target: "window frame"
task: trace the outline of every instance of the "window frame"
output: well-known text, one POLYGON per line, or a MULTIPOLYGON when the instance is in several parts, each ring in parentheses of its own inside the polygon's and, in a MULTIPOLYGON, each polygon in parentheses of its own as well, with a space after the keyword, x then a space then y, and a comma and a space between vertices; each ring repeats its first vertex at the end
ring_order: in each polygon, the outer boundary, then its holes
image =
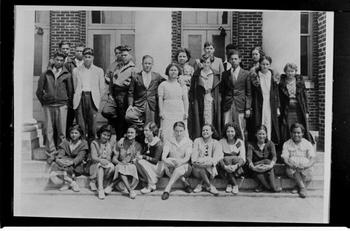
MULTIPOLYGON (((307 75, 302 75, 301 70, 301 61, 300 64, 300 75, 306 80, 311 80, 313 76, 313 67, 312 69, 313 63, 313 56, 312 52, 313 46, 313 29, 312 31, 313 25, 313 16, 312 12, 308 12, 302 11, 300 14, 300 21, 303 14, 307 14, 308 16, 308 33, 302 33, 301 30, 301 23, 300 26, 300 42, 302 37, 306 37, 307 43, 307 75)), ((300 45, 300 50, 301 48, 301 43, 300 45)))
MULTIPOLYGON (((131 13, 134 20, 134 22, 133 23, 121 24, 110 24, 96 23, 92 23, 92 11, 90 10, 91 11, 87 11, 86 18, 87 16, 86 22, 87 22, 86 24, 89 29, 135 29, 135 11, 127 11, 131 13)), ((104 11, 99 11, 102 12, 104 11)), ((119 11, 121 11, 120 9, 119 11)), ((102 14, 101 15, 102 17, 102 14)))

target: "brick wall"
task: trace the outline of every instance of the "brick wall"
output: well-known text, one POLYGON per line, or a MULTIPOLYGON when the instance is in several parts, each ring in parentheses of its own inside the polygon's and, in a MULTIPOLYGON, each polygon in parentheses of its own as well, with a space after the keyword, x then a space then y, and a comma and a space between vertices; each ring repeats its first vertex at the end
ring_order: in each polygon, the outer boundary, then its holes
POLYGON ((318 100, 318 16, 316 12, 313 12, 312 15, 312 76, 310 79, 314 84, 314 88, 312 88, 308 89, 307 93, 309 110, 309 122, 310 130, 317 131, 319 126, 318 125, 318 117, 319 113, 318 100))
MULTIPOLYGON (((58 48, 58 44, 63 40, 67 41, 71 43, 71 47, 75 47, 76 44, 80 42, 86 42, 86 15, 85 11, 50 11, 50 54, 53 55, 54 51, 58 48)), ((73 49, 70 50, 73 52, 73 49)))
POLYGON ((172 60, 176 60, 175 56, 176 54, 177 49, 181 47, 181 27, 182 21, 181 23, 182 17, 182 12, 180 11, 173 11, 172 14, 172 60))
POLYGON ((318 63, 318 95, 319 117, 318 123, 319 127, 319 148, 323 148, 324 144, 324 140, 325 132, 324 134, 325 122, 325 71, 326 49, 326 14, 327 13, 323 12, 318 14, 318 63))
POLYGON ((233 41, 238 47, 241 53, 242 59, 242 67, 248 70, 251 65, 251 56, 250 52, 253 47, 258 46, 262 46, 262 12, 234 12, 233 17, 233 41))

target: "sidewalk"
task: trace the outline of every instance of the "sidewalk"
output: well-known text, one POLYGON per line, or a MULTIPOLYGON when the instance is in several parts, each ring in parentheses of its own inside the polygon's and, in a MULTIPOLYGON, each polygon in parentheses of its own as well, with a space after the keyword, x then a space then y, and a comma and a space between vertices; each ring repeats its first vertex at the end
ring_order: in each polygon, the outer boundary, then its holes
POLYGON ((62 217, 77 218, 95 218, 118 219, 174 220, 212 221, 249 222, 271 222, 302 223, 319 223, 323 221, 322 213, 323 209, 323 198, 317 197, 310 197, 305 199, 297 198, 247 197, 239 196, 213 197, 215 196, 192 196, 188 197, 176 196, 171 196, 167 201, 162 201, 160 196, 139 196, 132 200, 126 196, 107 196, 105 200, 100 200, 96 197, 91 195, 73 195, 69 194, 61 195, 52 195, 22 194, 21 201, 21 211, 14 215, 27 216, 62 217))

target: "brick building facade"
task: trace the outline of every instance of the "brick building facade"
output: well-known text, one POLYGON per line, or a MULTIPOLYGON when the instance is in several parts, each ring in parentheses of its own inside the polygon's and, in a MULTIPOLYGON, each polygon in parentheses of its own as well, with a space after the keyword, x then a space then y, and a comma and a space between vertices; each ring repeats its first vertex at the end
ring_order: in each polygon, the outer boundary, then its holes
MULTIPOLYGON (((325 109, 325 48, 326 44, 325 37, 325 13, 321 12, 310 12, 311 32, 311 40, 310 59, 312 71, 312 75, 306 77, 308 92, 307 90, 310 112, 310 130, 319 131, 319 139, 318 137, 319 148, 322 148, 324 143, 325 109)), ((248 69, 250 65, 250 52, 253 47, 260 46, 264 47, 264 39, 263 33, 265 12, 244 12, 233 11, 229 15, 230 22, 226 22, 229 27, 228 34, 232 36, 227 40, 237 46, 242 54, 242 67, 248 69)), ((43 49, 48 49, 50 56, 58 47, 58 43, 63 40, 69 41, 72 45, 72 47, 81 42, 88 44, 88 19, 89 11, 50 11, 49 16, 49 47, 43 49)), ((174 10, 171 14, 171 54, 169 60, 174 59, 175 53, 178 47, 184 46, 184 32, 185 28, 183 12, 174 10)), ((40 121, 43 117, 39 115, 41 110, 34 108, 34 117, 40 121)), ((34 98, 34 105, 39 103, 34 98)), ((131 25, 130 31, 135 30, 131 25)), ((264 51, 269 55, 269 50, 264 51)), ((272 59, 279 58, 273 56, 272 59)))

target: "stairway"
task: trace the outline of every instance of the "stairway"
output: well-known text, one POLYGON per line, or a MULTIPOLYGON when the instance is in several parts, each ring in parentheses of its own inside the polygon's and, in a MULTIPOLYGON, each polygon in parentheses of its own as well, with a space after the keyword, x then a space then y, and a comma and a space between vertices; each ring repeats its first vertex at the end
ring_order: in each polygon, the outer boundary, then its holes
MULTIPOLYGON (((89 181, 87 176, 80 176, 76 178, 81 191, 77 193, 71 191, 61 192, 57 190, 57 187, 51 184, 48 179, 49 167, 45 160, 46 158, 43 147, 39 148, 35 149, 32 155, 32 160, 25 160, 21 163, 22 177, 22 193, 53 195, 68 195, 72 194, 77 195, 94 195, 94 192, 90 191, 88 187, 89 181)), ((276 184, 282 186, 284 192, 278 193, 270 193, 266 192, 262 193, 257 193, 253 191, 256 186, 256 182, 251 178, 239 179, 240 187, 240 191, 239 196, 262 197, 298 197, 298 194, 291 194, 290 191, 296 185, 293 181, 286 177, 285 172, 285 168, 283 164, 276 164, 275 168, 276 178, 276 184)), ((308 188, 308 193, 310 197, 323 197, 324 179, 324 152, 317 152, 317 158, 315 166, 314 164, 313 180, 308 188)), ((182 191, 183 186, 181 182, 177 181, 173 187, 173 194, 177 196, 202 196, 211 195, 205 192, 196 194, 188 194, 182 191)), ((169 178, 167 177, 162 177, 157 184, 157 191, 151 193, 144 196, 160 196, 162 191, 167 185, 169 178)), ((220 192, 219 196, 227 196, 232 195, 224 192, 226 185, 226 181, 218 177, 214 180, 214 184, 220 192)), ((188 178, 192 187, 196 186, 198 184, 198 180, 193 178, 188 178)), ((112 195, 120 195, 120 192, 113 192, 112 195)))

